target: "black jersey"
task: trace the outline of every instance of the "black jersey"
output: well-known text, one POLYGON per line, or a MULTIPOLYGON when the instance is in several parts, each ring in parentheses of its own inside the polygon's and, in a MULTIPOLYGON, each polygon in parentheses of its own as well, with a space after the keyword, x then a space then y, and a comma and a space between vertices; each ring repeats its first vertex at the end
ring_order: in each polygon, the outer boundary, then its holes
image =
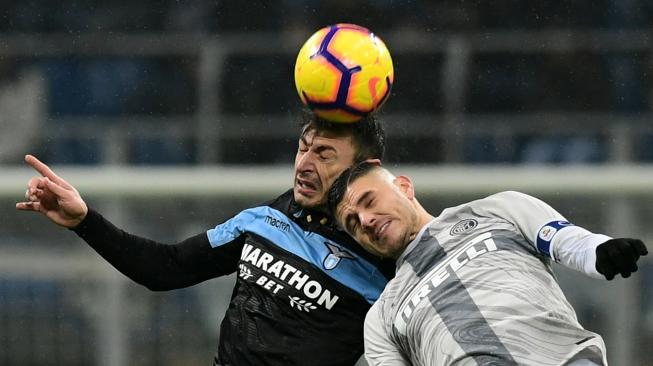
POLYGON ((300 208, 294 201, 291 189, 268 203, 245 210, 207 232, 173 245, 162 244, 128 234, 114 227, 94 211, 74 230, 106 259, 127 276, 153 290, 166 290, 188 286, 210 278, 237 272, 237 279, 229 306, 221 326, 219 346, 214 365, 353 365, 363 352, 363 322, 367 311, 380 294, 394 270, 394 261, 382 262, 365 251, 321 214, 300 208))

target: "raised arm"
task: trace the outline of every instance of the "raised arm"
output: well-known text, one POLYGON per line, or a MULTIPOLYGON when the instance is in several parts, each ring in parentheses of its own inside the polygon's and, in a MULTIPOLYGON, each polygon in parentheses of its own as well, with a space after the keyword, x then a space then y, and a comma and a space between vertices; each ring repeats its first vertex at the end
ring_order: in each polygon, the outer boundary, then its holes
POLYGON ((208 279, 235 271, 241 248, 240 237, 218 248, 211 247, 206 233, 202 233, 175 244, 165 244, 130 234, 116 227, 94 210, 90 210, 75 188, 57 175, 46 165, 33 156, 27 154, 25 161, 42 176, 29 179, 26 195, 27 201, 17 203, 16 208, 20 210, 40 212, 53 222, 74 231, 115 268, 134 281, 156 291, 186 287, 208 279))
POLYGON ((631 273, 637 271, 637 262, 640 256, 648 255, 646 247, 640 239, 618 238, 612 238, 608 236, 591 232, 581 227, 573 225, 554 209, 544 202, 534 197, 522 193, 508 191, 493 195, 484 200, 484 206, 480 209, 509 220, 521 231, 524 236, 539 252, 568 267, 583 272, 591 277, 611 280, 620 273, 624 278, 629 277, 631 273))
POLYGON ((116 227, 98 213, 91 209, 85 219, 76 227, 72 229, 106 260, 122 273, 134 281, 154 291, 161 291, 175 289, 190 286, 206 280, 231 273, 235 271, 242 247, 242 238, 238 238, 217 248, 211 246, 206 232, 194 236, 176 244, 165 244, 128 233, 116 227))

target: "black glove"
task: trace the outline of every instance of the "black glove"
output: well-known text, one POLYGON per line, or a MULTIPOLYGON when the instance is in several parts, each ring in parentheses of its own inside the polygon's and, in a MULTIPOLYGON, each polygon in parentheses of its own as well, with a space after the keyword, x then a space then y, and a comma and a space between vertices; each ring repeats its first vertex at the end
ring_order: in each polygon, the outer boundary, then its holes
POLYGON ((619 273, 625 278, 629 277, 631 273, 636 272, 638 268, 636 263, 640 256, 648 254, 647 248, 641 240, 628 238, 613 238, 599 245, 596 249, 596 270, 600 273, 605 276, 607 280, 611 280, 619 273))

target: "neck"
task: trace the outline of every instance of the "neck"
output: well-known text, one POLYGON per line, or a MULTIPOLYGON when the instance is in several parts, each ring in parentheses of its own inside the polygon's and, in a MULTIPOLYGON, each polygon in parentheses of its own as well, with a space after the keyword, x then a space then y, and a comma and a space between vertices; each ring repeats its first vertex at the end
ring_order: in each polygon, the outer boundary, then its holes
POLYGON ((419 224, 418 224, 420 229, 426 225, 434 219, 435 217, 431 215, 428 212, 424 211, 422 212, 424 213, 419 216, 419 224))
POLYGON ((326 215, 328 214, 328 211, 324 205, 319 205, 312 207, 308 208, 308 210, 312 210, 313 212, 320 213, 326 215))
POLYGON ((407 239, 406 245, 415 239, 417 235, 424 226, 434 219, 434 216, 431 215, 420 206, 418 206, 416 212, 416 217, 415 224, 412 231, 407 239))

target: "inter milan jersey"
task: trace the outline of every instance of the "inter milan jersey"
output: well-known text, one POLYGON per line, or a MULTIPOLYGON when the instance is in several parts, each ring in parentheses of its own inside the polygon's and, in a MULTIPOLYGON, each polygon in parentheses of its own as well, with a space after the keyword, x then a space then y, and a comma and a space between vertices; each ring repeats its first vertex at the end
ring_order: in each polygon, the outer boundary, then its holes
POLYGON ((588 359, 598 364, 606 364, 603 340, 600 336, 583 328, 556 281, 550 265, 551 259, 557 259, 556 236, 573 226, 548 205, 532 197, 515 192, 505 192, 443 211, 441 215, 425 226, 397 261, 397 273, 368 314, 365 323, 365 351, 370 365, 564 365, 571 360, 588 359))

